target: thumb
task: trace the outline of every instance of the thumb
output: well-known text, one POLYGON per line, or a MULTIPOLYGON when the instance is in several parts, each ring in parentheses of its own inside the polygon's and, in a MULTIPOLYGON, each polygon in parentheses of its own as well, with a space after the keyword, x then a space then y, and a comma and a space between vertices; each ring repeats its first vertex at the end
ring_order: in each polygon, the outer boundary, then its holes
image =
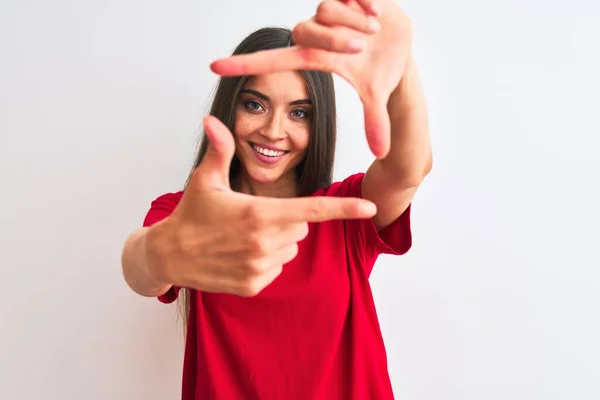
POLYGON ((390 120, 389 114, 387 108, 387 102, 384 97, 369 100, 363 99, 364 109, 364 116, 365 130, 369 146, 374 155, 378 158, 383 158, 388 154, 390 147, 390 137, 391 133, 390 120))
POLYGON ((201 163, 194 172, 194 178, 196 186, 222 189, 230 189, 229 172, 231 163, 235 150, 235 142, 232 134, 229 130, 218 118, 209 115, 204 118, 204 127, 208 140, 208 147, 201 163))

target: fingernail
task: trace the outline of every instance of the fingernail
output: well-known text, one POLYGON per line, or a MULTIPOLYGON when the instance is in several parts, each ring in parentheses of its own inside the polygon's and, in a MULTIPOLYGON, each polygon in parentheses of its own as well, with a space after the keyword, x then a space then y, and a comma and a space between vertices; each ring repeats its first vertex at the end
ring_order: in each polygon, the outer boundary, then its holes
POLYGON ((353 51, 359 51, 363 50, 364 46, 364 41, 360 39, 353 39, 349 41, 347 46, 348 50, 353 51))
POLYGON ((370 18, 368 28, 370 32, 374 33, 378 32, 381 28, 381 24, 377 19, 373 18, 370 18))

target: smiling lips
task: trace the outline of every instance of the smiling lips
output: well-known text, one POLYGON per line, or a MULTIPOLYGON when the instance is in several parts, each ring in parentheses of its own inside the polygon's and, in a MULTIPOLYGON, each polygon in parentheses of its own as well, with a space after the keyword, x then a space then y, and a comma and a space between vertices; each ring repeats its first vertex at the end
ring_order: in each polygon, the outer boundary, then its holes
POLYGON ((250 143, 254 153, 258 160, 264 163, 269 164, 274 164, 278 162, 286 154, 290 151, 283 150, 272 146, 260 145, 254 143, 250 143))

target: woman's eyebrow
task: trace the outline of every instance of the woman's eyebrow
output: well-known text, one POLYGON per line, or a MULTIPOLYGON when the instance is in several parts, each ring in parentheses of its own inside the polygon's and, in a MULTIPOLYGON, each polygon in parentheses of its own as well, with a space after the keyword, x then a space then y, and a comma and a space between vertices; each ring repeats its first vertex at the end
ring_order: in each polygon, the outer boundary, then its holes
MULTIPOLYGON (((266 95, 256 90, 250 89, 243 89, 239 91, 241 92, 240 93, 250 94, 262 99, 262 100, 270 102, 270 98, 266 95)), ((306 104, 311 105, 312 101, 309 99, 299 99, 301 100, 296 100, 291 102, 290 105, 302 105, 306 104)))

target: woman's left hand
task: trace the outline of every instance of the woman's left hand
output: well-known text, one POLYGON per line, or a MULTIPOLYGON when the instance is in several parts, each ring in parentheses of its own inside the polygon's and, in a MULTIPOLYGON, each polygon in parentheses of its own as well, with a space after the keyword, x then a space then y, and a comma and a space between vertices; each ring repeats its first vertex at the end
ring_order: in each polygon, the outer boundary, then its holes
POLYGON ((233 56, 211 63, 211 69, 216 73, 223 76, 255 75, 294 70, 317 70, 336 73, 350 83, 357 91, 363 104, 367 139, 372 152, 379 158, 386 156, 390 147, 390 122, 387 107, 388 99, 401 80, 411 58, 412 28, 407 16, 393 0, 324 0, 319 6, 315 16, 297 25, 293 31, 293 39, 296 45, 292 47, 261 51, 250 54, 233 56))

